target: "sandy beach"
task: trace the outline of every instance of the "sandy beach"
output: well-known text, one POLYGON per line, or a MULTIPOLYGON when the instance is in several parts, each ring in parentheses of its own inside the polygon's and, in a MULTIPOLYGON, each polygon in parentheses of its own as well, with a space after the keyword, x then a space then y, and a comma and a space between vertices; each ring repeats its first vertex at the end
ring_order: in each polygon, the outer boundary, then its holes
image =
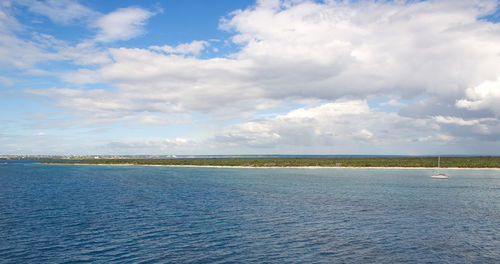
MULTIPOLYGON (((331 166, 263 166, 259 167, 255 166, 226 166, 204 165, 152 165, 130 164, 80 164, 56 163, 52 163, 48 165, 75 165, 98 166, 125 166, 148 167, 176 167, 197 168, 195 167, 204 168, 230 168, 253 169, 369 169, 392 170, 434 170, 437 168, 423 167, 353 167, 331 166)), ((441 167, 442 170, 500 170, 500 168, 463 168, 455 167, 445 168, 441 167)))

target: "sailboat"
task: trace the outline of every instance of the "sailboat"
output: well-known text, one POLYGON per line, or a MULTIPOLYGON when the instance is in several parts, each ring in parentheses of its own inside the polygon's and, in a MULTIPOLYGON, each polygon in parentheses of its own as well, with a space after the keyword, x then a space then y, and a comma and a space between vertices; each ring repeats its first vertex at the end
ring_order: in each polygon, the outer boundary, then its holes
POLYGON ((432 178, 439 179, 448 179, 449 177, 445 173, 441 173, 439 172, 440 166, 440 156, 438 156, 438 164, 437 173, 431 176, 432 178))

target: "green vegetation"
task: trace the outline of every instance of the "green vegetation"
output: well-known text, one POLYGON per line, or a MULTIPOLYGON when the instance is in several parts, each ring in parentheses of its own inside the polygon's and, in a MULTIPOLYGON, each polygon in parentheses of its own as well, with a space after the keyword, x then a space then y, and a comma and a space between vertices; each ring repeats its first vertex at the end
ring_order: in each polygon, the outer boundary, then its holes
MULTIPOLYGON (((46 164, 84 164, 95 165, 99 164, 114 165, 182 165, 205 166, 238 166, 261 167, 289 167, 310 166, 333 167, 426 167, 431 168, 437 166, 437 157, 353 157, 351 158, 186 158, 164 159, 90 159, 68 160, 48 160, 40 162, 46 164)), ((468 168, 500 168, 500 157, 496 156, 484 156, 482 157, 441 157, 441 168, 449 167, 468 168)))

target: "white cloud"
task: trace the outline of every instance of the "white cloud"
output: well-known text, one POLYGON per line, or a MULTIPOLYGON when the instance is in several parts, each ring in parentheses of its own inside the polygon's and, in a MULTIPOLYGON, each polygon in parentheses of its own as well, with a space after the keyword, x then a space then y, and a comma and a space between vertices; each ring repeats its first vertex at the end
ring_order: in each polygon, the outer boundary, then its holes
POLYGON ((25 93, 34 96, 40 96, 47 97, 58 103, 53 105, 65 109, 73 109, 78 111, 73 113, 77 120, 72 124, 64 123, 65 126, 71 125, 74 126, 88 126, 118 122, 124 122, 130 125, 168 125, 192 122, 189 116, 185 114, 172 111, 169 106, 163 103, 161 97, 154 102, 153 95, 147 95, 144 99, 126 94, 121 94, 117 95, 112 92, 104 90, 96 90, 86 91, 74 89, 57 89, 53 88, 46 90, 25 90, 25 93), (140 100, 148 100, 150 104, 144 105, 140 100))
MULTIPOLYGON (((223 22, 222 27, 235 31, 234 41, 241 45, 241 50, 227 58, 199 59, 174 55, 190 53, 196 55, 206 46, 206 42, 198 41, 172 46, 154 46, 149 49, 114 49, 110 51, 114 62, 96 70, 92 75, 103 77, 98 81, 104 81, 129 94, 147 94, 154 93, 156 98, 164 98, 165 103, 176 105, 182 111, 212 111, 240 103, 257 105, 260 100, 292 100, 307 99, 334 100, 344 97, 365 98, 372 95, 405 98, 413 98, 424 95, 439 98, 459 97, 468 86, 500 74, 500 25, 477 19, 488 11, 470 1, 440 1, 407 3, 397 2, 367 2, 344 4, 333 2, 324 4, 305 1, 277 9, 263 4, 235 13, 223 22)), ((119 30, 135 23, 127 23, 115 31, 109 22, 107 33, 100 36, 102 40, 121 39, 121 32, 136 32, 132 30, 119 30)), ((142 21, 152 14, 139 12, 142 21)), ((116 13, 129 13, 121 10, 116 13)))
POLYGON ((459 117, 445 116, 436 116, 435 115, 434 120, 439 123, 450 124, 454 124, 462 126, 472 126, 481 124, 481 122, 492 121, 496 120, 493 118, 485 118, 469 120, 463 120, 465 119, 459 117))
POLYGON ((169 46, 170 45, 158 46, 153 46, 149 47, 151 50, 162 51, 166 53, 177 54, 191 54, 197 56, 208 46, 210 45, 210 43, 206 41, 192 41, 194 42, 180 44, 175 47, 169 46))
POLYGON ((390 99, 389 101, 381 103, 380 105, 383 106, 387 106, 385 105, 389 106, 398 107, 404 107, 408 105, 405 103, 403 103, 395 99, 390 99))
POLYGON ((419 142, 426 143, 433 143, 433 141, 435 145, 436 140, 442 144, 445 143, 449 143, 454 140, 455 140, 455 137, 449 135, 443 134, 437 134, 433 136, 420 137, 417 141, 419 142))
POLYGON ((231 147, 242 147, 270 149, 277 151, 283 150, 292 153, 297 153, 297 149, 315 153, 361 153, 359 149, 386 153, 420 153, 434 148, 442 151, 452 146, 456 149, 465 148, 460 151, 468 151, 465 146, 476 143, 475 149, 481 146, 485 149, 492 149, 493 143, 482 144, 478 142, 491 142, 500 140, 500 121, 494 118, 485 118, 466 120, 457 117, 445 116, 438 116, 426 118, 411 118, 402 116, 396 113, 381 112, 374 108, 370 108, 366 102, 361 100, 339 100, 334 102, 326 103, 312 107, 305 107, 293 110, 285 114, 234 125, 219 133, 213 140, 222 146, 231 147))
POLYGON ((10 15, 8 11, 10 7, 11 6, 0 6, 0 31, 2 34, 13 31, 18 30, 22 27, 20 23, 12 16, 10 15))
POLYGON ((476 110, 485 109, 490 110, 495 113, 496 117, 500 117, 500 77, 495 81, 490 81, 488 80, 475 87, 466 90, 466 95, 467 99, 461 99, 456 102, 457 107, 464 108, 472 110, 476 110))
POLYGON ((22 0, 17 3, 22 4, 27 6, 30 11, 36 13, 49 17, 53 22, 65 24, 81 19, 86 19, 98 16, 99 13, 88 8, 80 4, 76 1, 68 0, 48 0, 44 1, 30 0, 22 0))
POLYGON ((393 145, 398 143, 403 144, 417 140, 423 134, 431 134, 436 131, 430 124, 429 120, 418 120, 402 117, 394 113, 379 112, 370 108, 366 102, 361 100, 347 101, 340 100, 335 102, 322 104, 314 107, 300 108, 279 116, 249 122, 232 126, 226 133, 215 138, 221 143, 226 142, 230 144, 238 143, 258 147, 273 147, 285 145, 297 146, 304 145, 329 148, 344 141, 355 141, 360 144, 393 145))
MULTIPOLYGON (((303 102, 317 102, 272 118, 244 122, 214 137, 214 142, 264 147, 268 145, 314 145, 328 147, 342 140, 382 146, 396 142, 407 144, 432 140, 451 141, 463 138, 479 138, 486 135, 493 141, 500 135, 498 121, 486 113, 477 111, 474 118, 459 115, 467 111, 488 110, 498 113, 497 84, 493 83, 484 89, 476 85, 500 77, 500 24, 478 19, 495 10, 496 1, 445 1, 329 1, 322 3, 307 1, 260 1, 254 6, 233 13, 222 21, 220 27, 234 33, 232 41, 241 48, 229 56, 204 59, 196 57, 208 46, 208 42, 195 41, 174 46, 168 45, 139 48, 115 48, 101 54, 93 54, 91 62, 83 61, 86 56, 66 55, 97 66, 65 73, 64 80, 80 84, 102 82, 112 89, 49 89, 28 92, 52 99, 55 105, 68 109, 90 123, 127 121, 171 124, 170 117, 178 115, 183 119, 194 112, 230 119, 243 116, 247 118, 261 109, 273 110, 272 105, 293 105, 303 102), (364 100, 375 97, 406 99, 424 98, 429 102, 437 102, 435 107, 409 103, 406 109, 419 108, 420 117, 405 117, 399 114, 379 112, 369 107, 364 100), (443 111, 457 111, 457 116, 443 111)), ((154 14, 139 8, 126 8, 104 15, 93 25, 99 29, 96 40, 102 42, 130 39, 143 33, 144 22, 154 14)), ((390 100, 387 105, 405 107, 400 101, 390 100)))
MULTIPOLYGON (((94 41, 101 42, 110 42, 120 40, 128 40, 144 33, 144 27, 147 20, 156 13, 154 13, 144 9, 136 7, 121 8, 107 14, 102 14, 83 5, 73 0, 48 0, 44 1, 32 0, 18 0, 16 4, 25 6, 33 13, 39 14, 47 17, 53 22, 61 24, 67 24, 83 20, 89 28, 96 28, 98 31, 95 39, 87 42, 88 43, 94 44, 94 41)), ((3 14, 0 11, 0 20, 3 14)))
POLYGON ((9 10, 4 10, 0 9, 0 61, 3 67, 1 68, 12 68, 25 70, 27 74, 40 73, 50 73, 38 65, 43 62, 50 62, 67 61, 75 63, 77 65, 92 65, 110 62, 107 52, 103 51, 97 47, 86 44, 80 44, 73 46, 48 34, 33 32, 29 33, 32 39, 25 39, 22 35, 27 33, 30 29, 19 23, 9 10))
POLYGON ((242 151, 253 151, 253 153, 288 153, 333 154, 337 153, 364 154, 370 153, 381 154, 464 153, 494 153, 499 144, 491 141, 497 141, 500 134, 500 130, 492 131, 481 131, 481 126, 488 122, 496 122, 498 127, 498 120, 479 120, 479 125, 468 124, 463 126, 451 123, 454 119, 448 117, 419 119, 405 117, 395 113, 380 112, 375 108, 370 108, 364 100, 340 100, 334 102, 326 103, 311 107, 305 107, 293 110, 281 115, 237 124, 218 131, 214 137, 205 145, 216 146, 212 149, 224 150, 228 153, 242 151))
POLYGON ((144 32, 143 28, 147 19, 148 19, 155 14, 151 12, 140 8, 131 7, 127 8, 122 8, 108 14, 104 15, 97 20, 94 25, 99 31, 95 39, 97 41, 104 42, 108 42, 120 40, 127 40, 140 35, 144 32))
POLYGON ((35 40, 25 40, 18 37, 17 33, 26 31, 23 25, 19 23, 15 17, 10 14, 10 8, 0 6, 0 69, 8 68, 25 69, 33 66, 40 61, 53 59, 56 57, 53 53, 45 51, 44 48, 48 43, 52 42, 52 39, 45 37, 48 35, 34 34, 35 40))
POLYGON ((467 126, 469 131, 468 135, 473 136, 474 134, 483 135, 490 135, 496 138, 500 138, 500 131, 499 120, 494 118, 484 118, 464 120, 464 119, 459 117, 445 116, 436 116, 432 118, 438 123, 449 125, 453 129, 454 126, 463 126, 461 127, 467 126))
POLYGON ((62 58, 67 60, 71 60, 74 64, 82 66, 97 65, 110 63, 111 61, 109 54, 107 50, 103 50, 97 47, 90 45, 87 43, 82 43, 75 46, 64 45, 58 49, 58 55, 62 58))
POLYGON ((35 43, 28 41, 21 40, 12 35, 6 34, 0 34, 0 62, 3 67, 11 67, 19 69, 25 69, 33 67, 37 63, 41 61, 53 59, 57 57, 54 53, 50 53, 45 51, 39 46, 35 43))

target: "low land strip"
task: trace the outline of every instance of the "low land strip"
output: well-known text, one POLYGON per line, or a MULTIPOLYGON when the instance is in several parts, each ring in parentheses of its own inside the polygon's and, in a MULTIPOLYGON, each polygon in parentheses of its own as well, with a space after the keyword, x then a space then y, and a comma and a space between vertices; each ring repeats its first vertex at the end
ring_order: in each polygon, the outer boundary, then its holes
MULTIPOLYGON (((141 166, 148 165, 179 166, 212 166, 257 167, 377 167, 426 168, 432 168, 437 166, 437 157, 353 157, 347 158, 344 157, 340 158, 183 158, 161 159, 89 159, 67 160, 47 160, 39 162, 45 164, 106 165, 137 165, 141 166)), ((441 157, 441 168, 500 168, 500 156, 477 156, 473 157, 441 157)))

